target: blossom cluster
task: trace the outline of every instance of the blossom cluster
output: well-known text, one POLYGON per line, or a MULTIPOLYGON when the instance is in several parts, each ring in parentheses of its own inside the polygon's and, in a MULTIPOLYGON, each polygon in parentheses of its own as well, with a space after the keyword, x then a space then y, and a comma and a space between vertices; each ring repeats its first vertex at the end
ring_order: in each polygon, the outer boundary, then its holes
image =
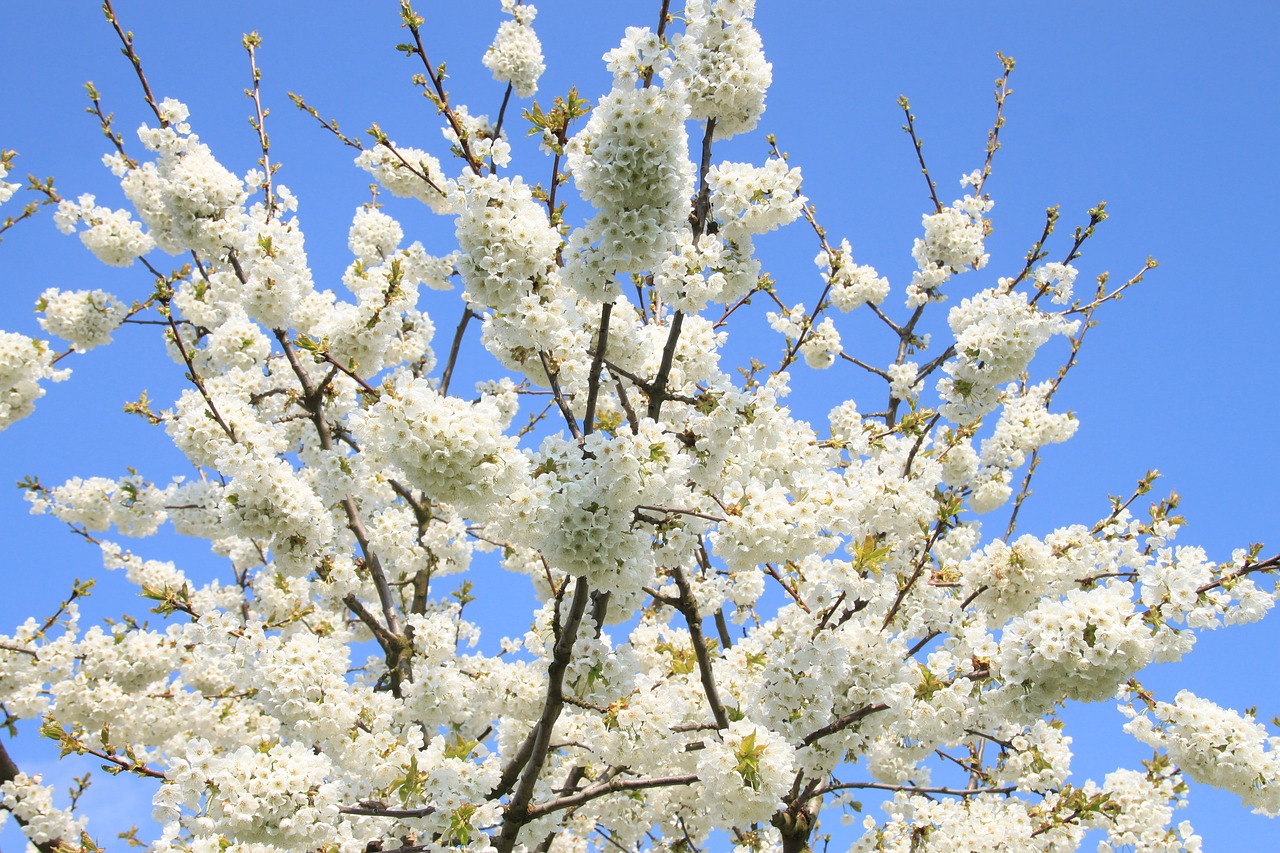
POLYGON ((0 332, 0 427, 6 427, 34 412, 34 402, 44 395, 45 390, 39 383, 44 380, 63 381, 69 374, 68 369, 53 368, 54 354, 46 342, 15 333, 0 332))
POLYGON ((764 111, 765 94, 772 81, 772 66, 764 58, 762 41, 751 20, 755 5, 754 0, 689 0, 685 6, 686 30, 674 43, 674 61, 667 78, 668 83, 686 89, 692 118, 699 120, 714 120, 720 137, 725 138, 753 130, 764 111))
POLYGON ((562 275, 583 297, 593 301, 612 301, 617 288, 612 279, 617 272, 639 272, 659 265, 688 214, 688 201, 693 188, 693 167, 688 157, 687 104, 659 87, 636 88, 632 83, 618 85, 595 106, 585 127, 570 140, 566 154, 579 194, 599 211, 585 227, 572 231, 569 242, 570 255, 562 275))
POLYGON ((530 4, 517 4, 515 0, 504 0, 502 8, 514 18, 501 24, 491 46, 484 56, 484 63, 498 82, 510 84, 518 97, 525 98, 532 96, 537 90, 538 79, 545 69, 540 42, 531 25, 536 15, 536 7, 530 4))
POLYGON ((1176 695, 1173 702, 1153 702, 1148 715, 1123 706, 1131 718, 1125 729, 1143 742, 1164 750, 1172 761, 1194 779, 1235 793, 1254 811, 1272 816, 1280 814, 1280 738, 1270 734, 1251 714, 1243 715, 1183 690, 1176 695))
POLYGON ((68 341, 81 353, 111 342, 113 332, 118 328, 127 313, 127 307, 112 295, 101 290, 87 291, 61 291, 56 288, 50 288, 42 293, 37 303, 37 310, 46 315, 40 319, 40 326, 47 332, 68 341))
POLYGON ((8 162, 0 163, 0 205, 10 200, 17 189, 19 189, 19 184, 8 182, 4 180, 9 174, 8 162))

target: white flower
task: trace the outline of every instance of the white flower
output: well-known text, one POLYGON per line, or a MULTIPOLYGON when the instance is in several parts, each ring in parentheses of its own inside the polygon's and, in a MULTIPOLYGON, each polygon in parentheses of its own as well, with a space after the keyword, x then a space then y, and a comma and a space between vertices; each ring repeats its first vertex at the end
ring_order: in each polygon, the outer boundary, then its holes
POLYGON ((618 287, 612 277, 618 272, 642 272, 658 267, 681 229, 687 229, 694 170, 688 156, 688 143, 684 122, 689 108, 657 87, 638 89, 628 84, 616 87, 598 103, 585 127, 567 145, 568 164, 582 197, 597 208, 598 214, 584 227, 571 233, 564 277, 583 297, 595 301, 613 301, 618 287))
POLYGON ((141 224, 133 220, 127 211, 111 209, 96 205, 94 196, 85 194, 75 202, 63 199, 59 204, 54 218, 58 228, 67 234, 73 233, 77 222, 84 224, 87 229, 80 231, 80 239, 94 254, 99 260, 108 265, 122 267, 131 266, 135 259, 151 251, 156 245, 152 238, 143 232, 141 224))
POLYGON ((398 222, 378 209, 369 207, 361 207, 355 214, 348 238, 348 244, 352 252, 361 262, 371 265, 378 263, 392 255, 397 249, 404 235, 398 222))
POLYGON ((848 312, 864 304, 880 304, 890 291, 888 279, 879 276, 873 267, 854 264, 849 240, 843 240, 834 259, 826 250, 818 254, 814 261, 822 271, 822 280, 830 284, 830 297, 833 305, 842 312, 848 312))
POLYGON ((886 370, 889 375, 891 398, 903 400, 915 399, 920 383, 918 379, 919 367, 915 362, 906 361, 900 364, 889 365, 886 370))
POLYGON ((986 225, 985 215, 993 205, 988 199, 967 196, 936 213, 923 215, 922 220, 925 236, 915 240, 912 255, 921 270, 926 270, 932 267, 948 268, 952 274, 963 272, 966 268, 981 269, 990 257, 985 253, 984 244, 986 225))
POLYGON ((0 807, 23 823, 23 832, 33 845, 52 846, 51 842, 62 842, 69 846, 76 845, 87 824, 88 817, 75 818, 72 814, 53 805, 54 786, 45 786, 41 775, 30 776, 20 771, 14 778, 0 785, 0 807))
POLYGON ((46 315, 38 321, 45 331, 69 341, 80 353, 111 342, 113 332, 120 326, 129 308, 114 296, 101 290, 61 291, 52 287, 42 293, 35 307, 46 315))
POLYGON ((1014 690, 1027 692, 1029 702, 1051 703, 1065 698, 1088 702, 1111 698, 1122 682, 1150 661, 1153 645, 1150 629, 1135 617, 1130 584, 1116 583, 1087 591, 1071 589, 1062 600, 1045 599, 1024 616, 1016 617, 1007 624, 1000 644, 999 677, 1014 690))
POLYGON ((1052 302, 1059 304, 1068 304, 1071 300, 1075 281, 1078 275, 1078 270, 1073 266, 1056 262, 1050 262, 1036 268, 1032 274, 1032 279, 1039 287, 1052 293, 1052 302))
POLYGON ((512 7, 506 10, 517 17, 513 20, 501 22, 492 44, 482 60, 497 82, 510 84, 518 97, 525 98, 532 96, 537 90, 537 81, 545 69, 540 42, 530 25, 536 14, 536 8, 528 4, 517 5, 507 4, 512 7))
POLYGON ((826 317, 814 327, 801 345, 800 351, 809 367, 816 369, 824 369, 834 364, 842 349, 840 336, 831 317, 826 317))
POLYGON ((456 238, 460 248, 456 263, 468 300, 478 306, 508 313, 519 311, 520 300, 553 279, 561 237, 548 222, 545 207, 534 200, 531 190, 521 179, 464 176, 460 183, 464 203, 456 221, 456 238))
POLYGON ((1234 793, 1256 812, 1272 816, 1280 815, 1280 738, 1273 735, 1250 714, 1245 716, 1183 690, 1178 693, 1173 703, 1155 702, 1152 711, 1155 722, 1121 706, 1132 719, 1124 728, 1143 742, 1166 751, 1171 761, 1193 779, 1234 793))
POLYGON ((3 180, 9 173, 7 160, 6 162, 0 162, 0 205, 10 200, 20 185, 16 183, 10 183, 3 180))
POLYGON ((426 493, 431 499, 456 505, 464 514, 487 515, 501 506, 500 496, 510 495, 525 476, 526 461, 516 450, 514 441, 502 432, 505 421, 491 397, 472 403, 438 394, 426 379, 403 380, 387 392, 354 426, 371 458, 382 459, 404 472, 410 484, 426 493))
POLYGON ((778 735, 745 719, 733 721, 720 740, 710 740, 699 754, 697 771, 708 801, 718 803, 724 810, 724 820, 728 825, 747 826, 755 822, 768 823, 773 814, 784 806, 782 801, 793 781, 795 756, 792 747, 778 735))
POLYGON ((723 162, 712 167, 706 176, 711 192, 712 213, 726 240, 742 245, 752 236, 763 234, 793 222, 801 214, 806 198, 799 193, 801 174, 799 167, 789 167, 785 161, 775 158, 767 161, 762 168, 746 163, 723 162))
POLYGON ((646 70, 661 71, 670 63, 670 57, 661 40, 648 28, 629 26, 619 46, 605 53, 602 58, 606 63, 606 67, 614 76, 615 83, 634 82, 638 75, 646 70))
POLYGON ((0 332, 0 429, 6 428, 14 422, 32 413, 35 401, 44 395, 45 391, 39 384, 42 380, 61 381, 69 376, 69 370, 53 368, 53 353, 46 342, 9 332, 0 332))
POLYGON ((678 85, 686 90, 692 118, 699 120, 716 119, 716 137, 725 139, 754 129, 764 110, 765 93, 772 81, 772 65, 765 60, 761 38, 749 19, 755 4, 737 1, 689 0, 685 7, 686 32, 674 44, 674 63, 667 77, 668 85, 678 85))
POLYGON ((443 173, 438 159, 426 152, 416 148, 395 146, 393 142, 392 146, 381 144, 360 153, 355 160, 356 164, 373 176, 383 186, 395 196, 414 198, 426 203, 434 212, 444 214, 452 211, 452 186, 443 173))

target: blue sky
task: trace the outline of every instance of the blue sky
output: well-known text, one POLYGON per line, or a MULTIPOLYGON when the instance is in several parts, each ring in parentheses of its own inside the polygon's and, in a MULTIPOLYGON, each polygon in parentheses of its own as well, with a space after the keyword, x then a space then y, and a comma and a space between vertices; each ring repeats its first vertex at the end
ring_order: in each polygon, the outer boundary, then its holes
MULTIPOLYGON (((896 305, 911 271, 910 247, 928 200, 895 100, 908 94, 943 203, 959 196, 958 177, 981 165, 1000 50, 1018 60, 990 191, 996 202, 989 268, 958 282, 968 289, 1018 269, 1049 205, 1061 204, 1063 237, 1101 199, 1111 215, 1081 259, 1082 283, 1106 269, 1121 281, 1154 255, 1162 265, 1132 295, 1104 312, 1058 401, 1082 421, 1075 440, 1050 449, 1020 529, 1034 533, 1103 516, 1107 494, 1125 492, 1150 467, 1183 496, 1184 543, 1202 544, 1218 559, 1255 540, 1280 548, 1274 485, 1280 478, 1274 423, 1280 391, 1273 328, 1280 302, 1269 266, 1280 248, 1273 226, 1280 105, 1274 47, 1280 35, 1280 7, 1270 2, 1003 4, 998 8, 939 2, 761 2, 757 20, 775 76, 760 132, 717 149, 717 158, 762 161, 767 131, 804 171, 805 187, 831 237, 850 239, 856 258, 891 278, 896 305)), ((243 174, 258 156, 243 90, 250 80, 240 35, 255 29, 264 37, 259 59, 279 180, 294 189, 319 285, 339 289, 351 214, 368 196, 368 179, 345 150, 289 104, 285 92, 296 91, 354 135, 376 120, 396 141, 445 153, 434 112, 407 81, 414 69, 393 48, 402 37, 394 3, 183 3, 119 0, 116 9, 131 30, 157 95, 187 102, 193 127, 231 169, 243 174)), ((83 82, 93 79, 127 139, 148 115, 113 34, 92 3, 52 0, 8 7, 0 93, 0 147, 20 151, 14 174, 53 175, 63 196, 95 193, 102 204, 120 206, 120 192, 98 160, 108 147, 85 108, 83 82)), ((50 485, 76 475, 121 476, 129 464, 158 481, 187 468, 156 430, 119 412, 144 387, 161 406, 173 400, 181 378, 148 330, 128 327, 111 347, 71 360, 72 380, 50 388, 33 417, 0 435, 0 485, 34 473, 50 485)), ((109 270, 53 227, 48 213, 9 232, 0 250, 0 329, 39 334, 30 305, 45 287, 108 289, 130 300, 150 291, 144 272, 109 270)), ((29 518, 17 489, 0 492, 0 523, 9 534, 0 630, 57 606, 74 578, 102 574, 96 554, 50 519, 29 518)), ((1165 699, 1184 687, 1232 707, 1258 706, 1261 719, 1280 714, 1274 654, 1280 618, 1204 637, 1189 659, 1142 676, 1165 699)), ((592 101, 610 85, 600 57, 630 25, 653 25, 655 0, 543 0, 537 22, 549 68, 537 98, 544 103, 573 84, 592 101)), ((478 60, 501 18, 498 2, 424 3, 432 60, 448 62, 454 99, 495 115, 502 93, 478 60)), ((1188 817, 1211 848, 1248 848, 1276 838, 1277 825, 1241 810, 1235 798, 1195 785, 1188 817)), ((1147 756, 1120 733, 1121 717, 1104 703, 1071 713, 1080 780, 1147 756)), ((813 235, 800 225, 761 241, 764 262, 788 302, 814 300, 817 290, 813 235)), ((868 387, 861 377, 837 368, 824 374, 797 371, 792 409, 812 418, 868 387)), ((450 249, 451 226, 417 207, 391 206, 409 235, 436 253, 450 249)), ((98 616, 137 611, 121 578, 106 577, 88 609, 98 616)), ((141 544, 140 553, 218 570, 197 542, 141 544)), ((27 739, 9 747, 22 765, 52 773, 49 750, 27 739)), ((520 148, 513 168, 545 181, 547 162, 520 148)), ((435 319, 447 334, 458 314, 451 302, 435 319)), ((464 379, 489 375, 478 357, 464 379)), ((103 841, 115 830, 106 820, 96 825, 103 841)), ((116 796, 102 778, 99 803, 116 796)), ((857 353, 862 341, 845 333, 846 347, 857 353)), ((502 612, 486 611, 496 636, 502 612)), ((866 352, 881 351, 868 328, 866 352)))

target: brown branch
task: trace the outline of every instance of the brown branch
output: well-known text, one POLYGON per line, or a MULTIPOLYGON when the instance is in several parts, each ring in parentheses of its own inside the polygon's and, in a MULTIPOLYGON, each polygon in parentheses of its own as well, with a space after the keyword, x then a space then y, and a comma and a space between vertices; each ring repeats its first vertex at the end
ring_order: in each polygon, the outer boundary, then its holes
POLYGON ((558 374, 553 368, 546 351, 540 349, 538 354, 547 377, 556 403, 561 412, 572 435, 580 443, 584 436, 577 423, 576 418, 565 397, 559 385, 558 374))
POLYGON ((401 17, 404 24, 410 31, 413 38, 413 53, 419 56, 434 90, 433 101, 439 110, 447 119, 458 141, 459 149, 468 165, 477 176, 483 173, 483 165, 471 151, 466 131, 461 125, 448 101, 448 94, 443 86, 443 78, 439 70, 429 61, 421 38, 420 31, 423 19, 414 13, 409 0, 401 0, 401 17))
POLYGON ((687 509, 661 506, 640 505, 635 508, 638 510, 645 510, 667 514, 682 514, 722 523, 726 520, 722 517, 687 509))
POLYGON ((133 33, 123 29, 119 23, 110 0, 104 0, 102 10, 106 18, 115 30, 123 46, 120 51, 128 58, 143 89, 145 101, 152 110, 162 128, 168 127, 169 123, 162 115, 155 99, 143 70, 141 61, 133 47, 133 33))
POLYGON ((591 434, 594 430, 596 408, 600 384, 601 371, 607 346, 611 313, 613 306, 612 301, 602 304, 598 338, 590 369, 588 384, 588 394, 582 427, 584 436, 591 434))
MULTIPOLYGON (((502 127, 505 120, 505 114, 509 104, 510 98, 513 92, 513 85, 509 82, 505 91, 496 122, 493 128, 492 132, 494 140, 498 140, 501 136, 502 127)), ((491 162, 491 172, 496 173, 497 166, 491 162)))
POLYGON ((342 133, 336 120, 326 120, 320 116, 319 111, 306 103, 302 96, 288 91, 287 96, 297 108, 310 115, 326 130, 338 138, 345 145, 363 151, 364 147, 358 140, 348 137, 342 133))
POLYGON ((580 576, 576 582, 568 614, 560 628, 548 667, 546 696, 540 718, 524 741, 515 759, 505 768, 498 785, 489 797, 493 799, 509 788, 518 774, 519 779, 511 796, 499 835, 494 844, 499 853, 511 853, 517 841, 521 828, 533 818, 529 806, 539 774, 547 758, 553 728, 564 706, 563 683, 577 635, 590 596, 588 582, 580 576))
POLYGON ((1008 96, 1012 94, 1012 90, 1008 86, 1009 78, 1015 66, 1013 58, 1004 56, 1001 52, 996 53, 1002 64, 1004 74, 995 81, 995 97, 997 108, 995 121, 988 135, 985 160, 979 181, 973 191, 975 196, 980 196, 984 185, 991 172, 991 167, 995 153, 1000 148, 999 133, 1005 123, 1003 109, 1008 96))
POLYGON ((451 344, 449 355, 442 376, 439 390, 440 396, 447 396, 451 379, 458 357, 465 330, 471 318, 477 316, 468 305, 466 306, 457 326, 451 344))
POLYGON ((925 787, 909 785, 898 785, 870 782, 861 782, 857 783, 842 783, 834 784, 818 789, 817 794, 831 793, 842 790, 859 789, 866 789, 929 795, 968 797, 983 795, 1008 795, 1017 791, 1016 786, 991 787, 987 788, 969 788, 925 787))
MULTIPOLYGON (((173 317, 168 299, 162 301, 162 315, 167 322, 176 348, 188 369, 188 378, 198 390, 205 402, 207 408, 214 420, 234 444, 238 440, 234 430, 222 417, 198 373, 191 357, 182 341, 177 324, 173 317)), ((138 259, 154 275, 159 282, 167 282, 167 278, 162 274, 144 258, 138 259)))
POLYGON ((650 388, 650 393, 647 410, 647 416, 651 419, 657 421, 660 415, 661 407, 666 397, 666 387, 673 364, 674 356, 680 335, 684 316, 682 311, 674 311, 667 339, 663 349, 662 358, 658 373, 650 388))
POLYGON ((257 133, 262 156, 258 162, 263 168, 264 176, 260 186, 264 194, 267 221, 270 221, 277 208, 273 187, 272 178, 275 168, 270 162, 268 137, 265 130, 265 119, 270 110, 264 110, 261 102, 260 87, 261 72, 256 64, 256 48, 261 45, 261 39, 257 31, 243 36, 243 44, 249 56, 252 78, 252 89, 245 94, 254 102, 255 116, 250 119, 250 124, 257 133))
POLYGON ((701 628, 701 619, 691 587, 681 568, 677 567, 671 572, 681 594, 673 606, 684 616, 699 669, 700 680, 712 714, 719 729, 728 729, 729 720, 715 683, 713 669, 707 644, 701 628))
POLYGON ((536 819, 560 810, 576 807, 590 801, 612 793, 694 784, 699 778, 693 774, 671 776, 642 779, 621 779, 615 778, 605 783, 592 785, 572 794, 529 809, 528 813, 531 819, 536 819))
POLYGON ((367 801, 355 806, 339 806, 338 811, 342 814, 395 818, 417 818, 429 816, 437 811, 436 807, 432 806, 416 809, 393 809, 388 807, 383 803, 375 801, 367 801))
POLYGON ((907 124, 902 128, 911 138, 922 173, 928 185, 930 197, 935 207, 935 212, 941 213, 944 208, 939 199, 936 192, 936 185, 931 178, 923 154, 923 141, 916 134, 914 123, 914 116, 911 112, 909 101, 905 95, 900 95, 898 99, 898 105, 903 111, 906 117, 907 124))
POLYGON ((809 746, 826 737, 839 732, 851 726, 872 714, 888 709, 889 705, 882 703, 873 703, 851 712, 812 732, 800 741, 802 746, 809 746))

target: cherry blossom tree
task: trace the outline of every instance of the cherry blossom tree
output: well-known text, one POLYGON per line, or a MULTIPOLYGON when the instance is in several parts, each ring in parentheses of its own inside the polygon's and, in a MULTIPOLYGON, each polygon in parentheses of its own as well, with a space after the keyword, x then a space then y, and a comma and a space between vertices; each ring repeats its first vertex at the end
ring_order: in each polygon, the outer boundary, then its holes
MULTIPOLYGON (((993 262, 986 250, 995 202, 985 190, 998 159, 1014 59, 999 55, 991 132, 968 175, 935 181, 909 101, 899 102, 927 193, 908 281, 892 283, 822 224, 780 142, 758 130, 772 73, 748 0, 664 0, 603 57, 613 85, 599 98, 539 90, 544 64, 534 5, 512 0, 482 61, 504 95, 493 119, 453 100, 427 20, 401 0, 402 50, 439 119, 444 141, 349 134, 302 95, 293 102, 375 182, 371 199, 353 213, 341 294, 314 281, 293 193, 278 177, 260 85, 258 35, 243 37, 260 161, 244 175, 220 163, 184 103, 153 91, 133 39, 108 0, 104 7, 152 116, 134 135, 118 128, 95 88, 88 91, 127 210, 32 179, 21 197, 15 151, 0 162, 6 239, 44 212, 106 265, 141 271, 145 294, 46 288, 36 305, 47 340, 0 332, 0 427, 32 415, 45 388, 128 323, 159 333, 186 387, 174 401, 129 404, 188 459, 197 474, 154 483, 141 473, 23 484, 32 509, 70 526, 147 601, 135 618, 83 625, 79 585, 61 606, 0 636, 0 696, 7 724, 38 719, 43 737, 153 786, 158 851, 709 849, 805 851, 852 817, 852 850, 1069 850, 1097 830, 1104 849, 1199 850, 1200 838, 1175 816, 1191 780, 1223 788, 1263 814, 1280 814, 1280 743, 1257 719, 1188 692, 1158 696, 1138 680, 1146 665, 1186 656, 1201 630, 1259 620, 1272 607, 1279 558, 1251 545, 1219 558, 1178 542, 1177 496, 1159 498, 1152 472, 1092 524, 1068 524, 1040 537, 1017 530, 1044 447, 1071 439, 1078 420, 1055 401, 1097 321, 1157 265, 1149 259, 1123 277, 1083 271, 1082 254, 1108 216, 1104 205, 1073 214, 1050 207, 1023 259, 993 262), (1095 781, 1073 778, 1064 704, 1118 701, 1153 760, 1095 781), (537 594, 534 612, 511 613, 496 652, 480 649, 466 572, 488 560, 537 594), (800 420, 786 405, 794 377, 842 368, 867 374, 877 394, 833 402, 824 424, 800 420), (226 571, 209 578, 136 554, 122 542, 164 530, 206 540, 226 571), (757 257, 756 240, 784 225, 807 232, 816 265, 779 284, 757 257), (457 250, 435 256, 384 208, 385 195, 415 200, 451 227, 457 250), (736 330, 759 337, 761 319, 772 332, 737 376, 720 359, 736 330), (877 361, 841 333, 855 315, 873 324, 893 355, 877 361), (769 155, 748 163, 718 157, 720 142, 755 133, 769 155), (456 370, 470 356, 492 377, 463 389, 456 370), (527 130, 540 146, 520 163, 513 143, 527 130), (867 792, 888 794, 883 813, 860 807, 867 792)), ((0 745, 0 805, 38 850, 99 850, 84 816, 56 804, 54 788, 19 768, 0 745)))

